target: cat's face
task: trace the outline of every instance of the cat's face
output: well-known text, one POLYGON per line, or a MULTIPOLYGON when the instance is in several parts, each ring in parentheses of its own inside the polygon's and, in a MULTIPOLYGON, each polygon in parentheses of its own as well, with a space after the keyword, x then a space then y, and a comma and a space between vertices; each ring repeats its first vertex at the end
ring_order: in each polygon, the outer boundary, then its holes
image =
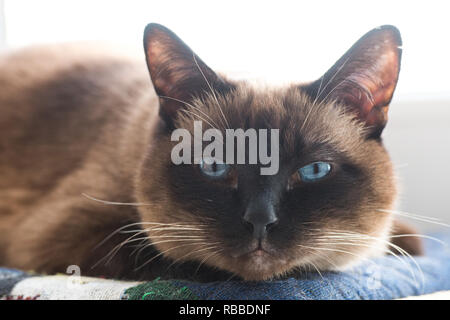
POLYGON ((234 273, 247 280, 263 280, 287 273, 297 268, 338 269, 382 250, 391 224, 390 215, 379 210, 391 208, 396 193, 391 163, 379 137, 386 122, 387 109, 397 81, 400 61, 400 38, 397 30, 392 27, 377 29, 367 34, 353 47, 320 79, 314 83, 278 89, 255 88, 245 83, 227 81, 215 74, 172 33, 162 26, 151 25, 146 29, 145 43, 150 73, 161 102, 161 122, 155 132, 154 141, 143 164, 137 181, 139 201, 151 204, 140 208, 142 222, 148 222, 148 235, 158 249, 167 257, 177 261, 194 261, 234 273), (177 143, 170 140, 174 129, 183 128, 194 134, 194 121, 202 121, 203 129, 216 128, 226 136, 225 129, 279 129, 279 166, 275 175, 261 175, 262 164, 235 164, 207 166, 203 163, 175 165, 170 154, 177 143))

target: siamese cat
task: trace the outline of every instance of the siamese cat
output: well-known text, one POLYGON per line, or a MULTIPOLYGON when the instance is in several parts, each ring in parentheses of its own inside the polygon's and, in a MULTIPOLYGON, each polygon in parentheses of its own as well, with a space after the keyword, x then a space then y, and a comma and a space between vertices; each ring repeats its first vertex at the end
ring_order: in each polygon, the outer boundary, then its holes
POLYGON ((64 272, 69 265, 79 265, 83 275, 128 279, 179 278, 203 281, 226 279, 264 280, 296 275, 299 270, 343 270, 365 259, 403 248, 411 254, 421 254, 421 239, 405 236, 414 232, 394 219, 392 213, 397 189, 392 164, 381 137, 399 75, 402 43, 399 31, 394 26, 383 26, 366 33, 319 80, 277 88, 261 88, 244 81, 231 80, 209 68, 182 40, 164 26, 149 23, 144 34, 145 59, 101 47, 71 44, 27 48, 1 56, 0 64, 0 265, 45 273, 64 272), (172 162, 171 153, 178 142, 172 133, 179 128, 193 134, 195 121, 200 121, 204 130, 213 129, 226 135, 227 130, 276 129, 279 166, 275 174, 261 175, 262 162, 242 164, 230 163, 215 158, 178 164, 172 162))

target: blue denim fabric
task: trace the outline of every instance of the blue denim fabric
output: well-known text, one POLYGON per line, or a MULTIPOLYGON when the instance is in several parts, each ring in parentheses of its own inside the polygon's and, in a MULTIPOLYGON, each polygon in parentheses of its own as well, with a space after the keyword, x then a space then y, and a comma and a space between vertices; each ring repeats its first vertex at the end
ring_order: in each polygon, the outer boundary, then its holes
MULTIPOLYGON (((335 299, 392 299, 425 294, 445 290, 450 290, 450 250, 446 245, 429 240, 425 240, 426 254, 420 257, 414 257, 415 262, 407 257, 397 258, 393 256, 385 256, 365 262, 345 272, 332 272, 322 273, 322 277, 317 274, 307 274, 301 279, 289 279, 281 281, 275 281, 247 283, 237 281, 219 282, 203 284, 181 281, 176 281, 175 284, 180 287, 186 287, 200 299, 236 299, 240 300, 253 299, 285 299, 292 300, 335 299)), ((450 235, 434 235, 446 243, 450 243, 450 235)))
MULTIPOLYGON (((365 262, 345 272, 327 272, 320 275, 312 273, 306 274, 300 279, 289 279, 281 281, 251 282, 233 281, 205 283, 197 283, 176 280, 168 281, 162 281, 175 292, 181 289, 188 289, 191 296, 201 299, 231 299, 235 300, 260 299, 306 300, 321 299, 392 299, 415 295, 420 295, 445 290, 450 290, 450 251, 447 246, 430 240, 425 240, 426 254, 420 257, 414 257, 414 261, 405 257, 397 258, 393 256, 385 256, 365 262)), ((0 268, 0 295, 7 295, 14 285, 30 275, 16 270, 0 268)), ((432 235, 450 244, 450 235, 432 235)))

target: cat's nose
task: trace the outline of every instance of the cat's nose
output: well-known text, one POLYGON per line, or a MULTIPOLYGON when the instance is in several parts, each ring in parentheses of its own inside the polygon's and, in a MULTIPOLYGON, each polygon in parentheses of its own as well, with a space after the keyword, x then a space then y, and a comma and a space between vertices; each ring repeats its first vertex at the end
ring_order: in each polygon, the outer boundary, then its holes
POLYGON ((273 204, 269 201, 261 198, 251 202, 247 208, 243 217, 244 223, 247 227, 252 233, 254 238, 258 239, 262 239, 266 236, 268 231, 275 225, 277 224, 278 220, 273 204))

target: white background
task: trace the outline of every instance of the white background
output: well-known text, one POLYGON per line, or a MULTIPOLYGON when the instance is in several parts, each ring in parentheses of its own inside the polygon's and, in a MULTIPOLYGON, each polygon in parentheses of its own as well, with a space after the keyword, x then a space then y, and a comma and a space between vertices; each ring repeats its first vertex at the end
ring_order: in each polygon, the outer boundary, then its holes
POLYGON ((450 96, 448 76, 450 72, 450 25, 448 1, 402 1, 398 0, 356 1, 234 1, 201 1, 71 0, 4 0, 7 17, 7 41, 10 46, 20 46, 33 43, 92 39, 97 40, 108 40, 141 46, 143 29, 148 22, 156 22, 166 25, 179 35, 205 60, 214 68, 241 76, 261 78, 271 82, 304 81, 317 78, 364 33, 377 26, 384 24, 395 24, 403 34, 404 44, 403 68, 397 92, 397 98, 426 95, 430 97, 450 96))

